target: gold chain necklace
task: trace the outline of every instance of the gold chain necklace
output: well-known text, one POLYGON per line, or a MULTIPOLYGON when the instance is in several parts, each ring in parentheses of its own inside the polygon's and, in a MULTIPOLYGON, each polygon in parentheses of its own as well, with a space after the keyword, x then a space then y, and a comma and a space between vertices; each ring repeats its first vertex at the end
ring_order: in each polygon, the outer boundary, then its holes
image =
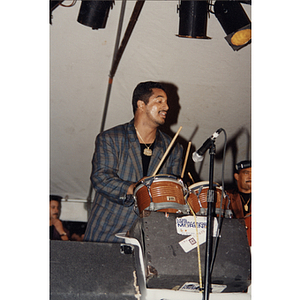
POLYGON ((251 199, 251 195, 249 198, 246 204, 245 201, 242 195, 240 193, 241 200, 242 198, 242 203, 244 204, 244 208, 247 213, 249 208, 248 205, 251 199))
POLYGON ((153 141, 148 147, 147 145, 144 141, 137 129, 135 126, 135 128, 137 133, 140 138, 141 139, 143 143, 146 147, 143 152, 144 155, 148 156, 152 156, 152 150, 150 148, 153 143, 153 141))

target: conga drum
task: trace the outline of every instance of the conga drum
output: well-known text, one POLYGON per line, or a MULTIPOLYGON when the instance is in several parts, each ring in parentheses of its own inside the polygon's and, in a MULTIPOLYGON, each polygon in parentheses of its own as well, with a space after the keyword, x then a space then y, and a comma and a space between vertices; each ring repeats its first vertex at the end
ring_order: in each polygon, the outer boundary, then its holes
POLYGON ((137 184, 134 190, 134 196, 135 202, 140 214, 145 210, 152 211, 156 211, 172 213, 189 213, 189 208, 187 202, 188 191, 184 184, 182 180, 172 175, 158 174, 158 175, 142 178, 137 184))
MULTIPOLYGON (((190 186, 189 187, 189 193, 188 200, 187 200, 194 212, 198 215, 207 215, 207 195, 209 188, 209 182, 207 181, 200 181, 202 182, 195 183, 190 186)), ((220 187, 218 183, 214 183, 213 185, 215 192, 214 191, 214 196, 215 214, 218 215, 221 213, 222 217, 224 214, 225 208, 226 210, 227 201, 226 197, 223 198, 222 205, 222 210, 220 206, 221 205, 222 193, 222 187, 220 187)))

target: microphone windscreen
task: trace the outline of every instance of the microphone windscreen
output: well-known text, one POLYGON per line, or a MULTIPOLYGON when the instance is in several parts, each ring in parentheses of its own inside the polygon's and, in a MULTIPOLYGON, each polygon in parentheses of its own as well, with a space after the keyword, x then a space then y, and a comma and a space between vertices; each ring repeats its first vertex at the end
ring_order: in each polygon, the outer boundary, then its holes
POLYGON ((201 162, 203 160, 203 156, 200 155, 196 152, 195 151, 192 155, 192 158, 194 162, 201 162))

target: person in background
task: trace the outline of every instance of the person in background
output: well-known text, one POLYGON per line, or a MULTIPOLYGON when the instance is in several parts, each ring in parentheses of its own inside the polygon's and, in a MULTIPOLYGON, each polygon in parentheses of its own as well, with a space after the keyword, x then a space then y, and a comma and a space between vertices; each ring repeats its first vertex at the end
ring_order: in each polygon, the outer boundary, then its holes
POLYGON ((61 220, 59 219, 61 211, 61 201, 62 197, 55 195, 50 195, 50 210, 49 208, 50 216, 50 239, 53 240, 62 240, 66 241, 70 239, 68 230, 65 229, 61 220))
MULTIPOLYGON (((93 156, 91 181, 96 192, 84 237, 84 241, 108 242, 118 242, 119 240, 115 235, 116 233, 127 232, 137 218, 137 214, 134 210, 134 201, 133 194, 136 183, 144 177, 152 175, 171 142, 170 137, 158 129, 159 125, 164 125, 168 110, 167 97, 164 87, 158 82, 147 81, 138 84, 133 92, 132 103, 134 117, 130 122, 114 127, 99 134, 96 139, 95 151, 93 156)), ((168 174, 177 176, 181 175, 183 147, 177 143, 175 143, 157 174, 168 174)))
POLYGON ((252 207, 251 198, 251 194, 252 188, 251 190, 252 175, 251 160, 245 160, 236 164, 235 169, 234 177, 236 181, 236 188, 232 190, 226 191, 227 194, 230 200, 230 209, 232 210, 234 218, 245 219, 245 221, 247 232, 248 242, 251 247, 251 205, 252 207))

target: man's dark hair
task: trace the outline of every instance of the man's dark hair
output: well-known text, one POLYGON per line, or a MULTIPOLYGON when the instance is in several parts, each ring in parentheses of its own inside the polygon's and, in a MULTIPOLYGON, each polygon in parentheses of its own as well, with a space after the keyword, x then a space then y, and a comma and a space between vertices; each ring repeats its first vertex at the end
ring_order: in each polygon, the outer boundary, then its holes
POLYGON ((49 201, 53 200, 58 202, 61 203, 62 197, 57 195, 50 195, 50 197, 49 201))
POLYGON ((138 84, 134 90, 132 100, 133 113, 135 114, 135 113, 137 109, 137 101, 140 100, 141 100, 147 105, 149 101, 150 96, 153 94, 152 89, 155 88, 162 89, 164 92, 165 90, 162 84, 158 82, 148 81, 146 82, 142 82, 138 84))

